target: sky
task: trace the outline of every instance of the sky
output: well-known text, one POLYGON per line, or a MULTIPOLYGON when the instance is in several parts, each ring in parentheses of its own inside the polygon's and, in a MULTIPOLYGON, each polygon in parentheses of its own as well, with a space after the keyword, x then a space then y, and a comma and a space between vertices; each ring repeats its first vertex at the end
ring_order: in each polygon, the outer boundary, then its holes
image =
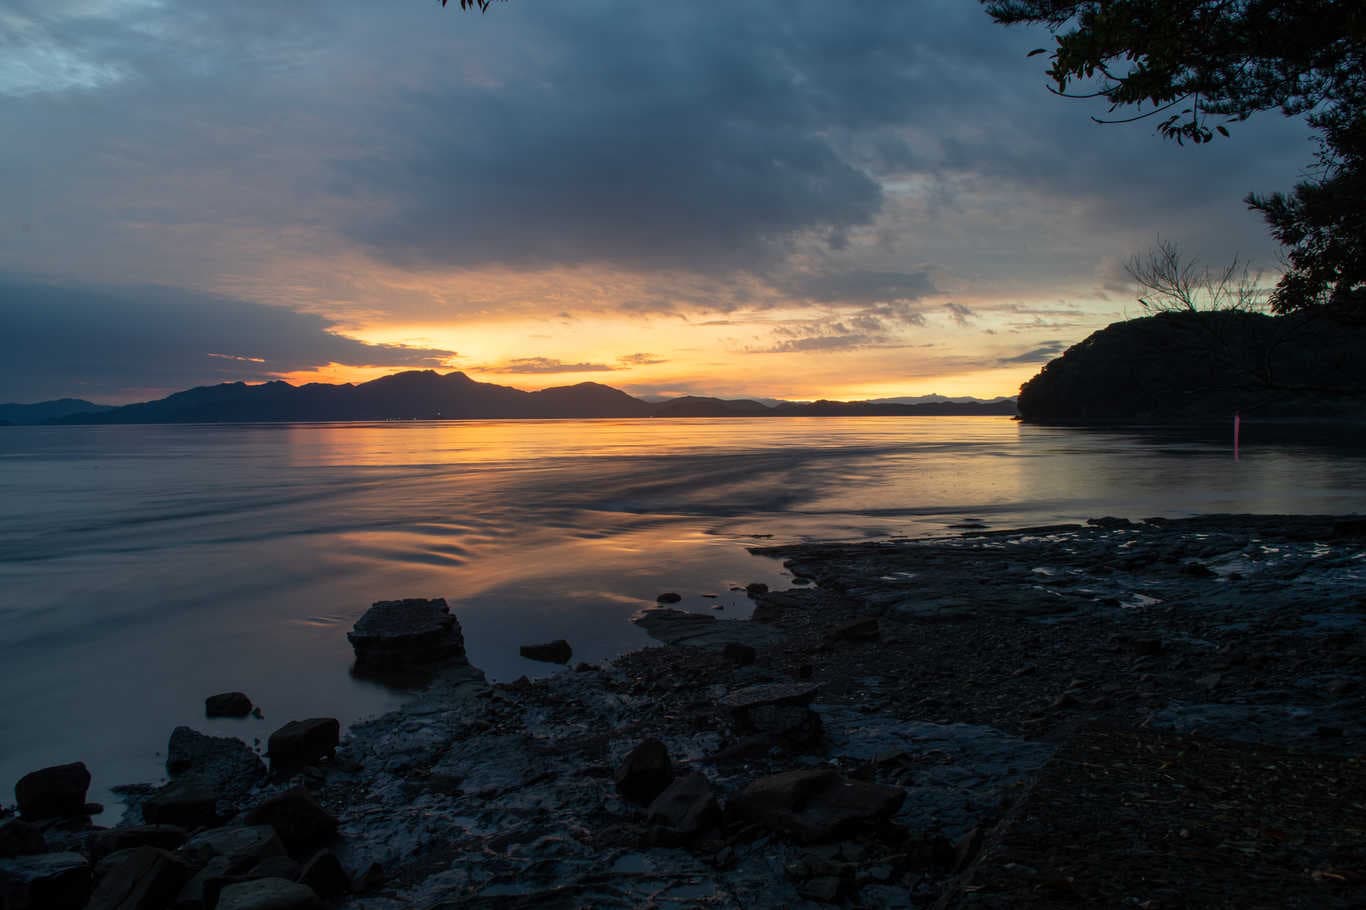
POLYGON ((6 0, 0 25, 0 401, 33 401, 69 395, 118 404, 221 381, 361 381, 402 369, 461 370, 478 379, 532 389, 595 380, 638 394, 858 399, 929 394, 1009 396, 1044 363, 1104 324, 1141 314, 1122 264, 1161 238, 1214 265, 1238 255, 1274 275, 1278 251, 1243 195, 1291 187, 1314 152, 1305 126, 1271 112, 1232 127, 1232 139, 1182 149, 1157 137, 1154 122, 1098 126, 1105 107, 1051 96, 1043 75, 1047 32, 994 25, 974 0, 749 0, 728 4, 617 0, 510 0, 481 15, 441 8, 437 0, 232 0, 6 0))

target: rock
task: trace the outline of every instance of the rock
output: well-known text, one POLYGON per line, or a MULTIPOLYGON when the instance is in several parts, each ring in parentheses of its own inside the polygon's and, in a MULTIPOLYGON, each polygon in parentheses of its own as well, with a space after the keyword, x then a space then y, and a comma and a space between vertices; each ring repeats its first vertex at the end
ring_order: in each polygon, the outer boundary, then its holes
POLYGON ((615 772, 616 789, 628 801, 647 806, 673 782, 672 764, 665 745, 658 739, 651 738, 643 741, 629 753, 615 772))
POLYGON ((186 726, 174 728, 168 743, 166 766, 168 774, 173 778, 191 778, 223 795, 240 795, 252 789, 266 773, 265 765, 257 754, 243 741, 234 737, 215 737, 206 735, 186 726))
POLYGON ((832 630, 827 637, 832 641, 877 641, 880 637, 879 623, 877 617, 864 617, 839 626, 832 630))
POLYGON ((188 880, 176 897, 174 907, 178 910, 208 910, 212 906, 209 900, 210 892, 215 902, 229 873, 232 861, 226 856, 214 856, 197 872, 188 880))
POLYGON ((0 824, 0 858, 9 858, 17 856, 39 854, 45 852, 47 848, 42 832, 37 826, 18 818, 12 818, 0 824))
POLYGON ((350 891, 350 881, 338 857, 331 850, 319 850, 305 863, 302 871, 297 880, 307 886, 324 899, 328 899, 340 896, 350 891))
POLYGON ((420 663, 428 663, 466 658, 460 625, 443 598, 430 599, 410 599, 377 602, 362 616, 347 636, 354 649, 358 668, 386 669, 420 663))
POLYGON ((197 779, 187 779, 170 783, 161 788, 142 804, 143 820, 152 825, 176 826, 187 829, 216 826, 222 822, 218 808, 220 794, 206 783, 197 779))
POLYGON ((22 777, 15 785, 14 791, 20 814, 28 820, 78 816, 83 814, 86 793, 91 781, 91 775, 82 761, 68 764, 53 766, 31 772, 22 777))
POLYGON ((845 883, 842 878, 835 876, 820 876, 802 882, 798 887, 799 894, 809 900, 820 903, 835 904, 841 902, 846 891, 845 883))
POLYGON ((727 642, 722 649, 723 658, 736 666, 750 666, 755 662, 757 655, 756 649, 752 646, 736 642, 727 642))
POLYGON ((248 878, 283 878, 296 882, 302 873, 302 866, 293 859, 287 856, 275 856, 265 858, 252 867, 244 876, 248 878))
POLYGON ((641 627, 652 637, 667 644, 720 649, 729 643, 741 643, 749 646, 768 645, 782 637, 778 631, 750 622, 722 622, 712 615, 695 613, 674 609, 654 609, 645 611, 633 618, 633 622, 641 627))
POLYGON ((731 809, 742 817, 807 843, 831 840, 850 835, 865 827, 882 822, 894 814, 905 798, 905 791, 898 787, 852 780, 824 768, 784 772, 754 781, 730 802, 731 809))
POLYGON ((785 704, 807 706, 819 691, 820 685, 808 683, 762 683, 741 688, 731 692, 720 699, 718 703, 722 708, 735 712, 746 711, 761 705, 785 704))
POLYGON ((340 739, 340 725, 336 718, 313 718, 299 721, 291 721, 269 736, 267 753, 270 757, 273 770, 287 770, 313 764, 332 756, 340 739))
POLYGON ((1162 640, 1157 638, 1139 638, 1132 641, 1132 646, 1135 653, 1140 656, 1155 656, 1161 654, 1165 648, 1162 640))
POLYGON ((532 660, 552 663, 565 664, 572 658, 572 649, 569 643, 562 638, 545 644, 521 645, 520 650, 521 656, 532 660))
POLYGON ((676 779, 651 802, 648 812, 649 824, 664 827, 669 833, 686 838, 690 838, 719 823, 721 814, 712 786, 704 774, 692 773, 676 779))
POLYGON ((190 839, 181 849, 181 853, 193 864, 205 864, 217 856, 227 859, 226 874, 235 874, 246 870, 267 857, 286 855, 285 847, 273 828, 265 825, 223 828, 204 832, 190 839))
POLYGON ((265 878, 257 880, 232 884, 224 888, 218 898, 217 910, 321 910, 323 905, 314 892, 304 885, 281 878, 265 878))
POLYGON ((250 715, 254 707, 250 699, 243 692, 227 692, 208 697, 205 702, 206 716, 210 718, 221 717, 231 717, 238 718, 250 715))
POLYGON ((74 852, 59 852, 0 860, 0 906, 6 910, 80 910, 85 904, 91 892, 91 868, 84 856, 74 852))
POLYGON ((145 846, 149 846, 167 850, 174 850, 186 841, 188 833, 184 827, 166 824, 149 824, 145 825, 103 830, 91 837, 88 842, 90 853, 93 859, 98 860, 115 852, 145 846))
POLYGON ((778 738, 791 745, 808 745, 820 740, 824 728, 819 716, 807 706, 787 704, 767 704, 753 707, 744 713, 743 721, 736 721, 740 731, 758 733, 778 738))
POLYGON ((105 874, 91 896, 86 910, 158 910, 170 906, 192 874, 192 870, 183 860, 164 850, 150 846, 141 846, 129 851, 125 859, 105 874))
POLYGON ((1217 573, 1204 564, 1196 562, 1190 562, 1182 566, 1180 571, 1184 575, 1195 578, 1213 578, 1217 577, 1217 573))
POLYGON ((751 597, 761 594, 768 593, 769 589, 768 585, 764 583, 753 582, 746 585, 745 590, 746 594, 751 597))
POLYGON ((371 863, 364 871, 355 877, 352 883, 352 891, 359 893, 364 893, 379 888, 388 879, 381 863, 371 863))
POLYGON ((674 592, 667 592, 659 594, 656 598, 656 603, 671 604, 680 602, 682 599, 681 595, 674 592))
POLYGON ((268 825, 273 827, 287 848, 291 851, 319 845, 335 837, 339 821, 318 803, 308 791, 301 788, 295 788, 266 800, 246 813, 246 822, 250 825, 268 825))

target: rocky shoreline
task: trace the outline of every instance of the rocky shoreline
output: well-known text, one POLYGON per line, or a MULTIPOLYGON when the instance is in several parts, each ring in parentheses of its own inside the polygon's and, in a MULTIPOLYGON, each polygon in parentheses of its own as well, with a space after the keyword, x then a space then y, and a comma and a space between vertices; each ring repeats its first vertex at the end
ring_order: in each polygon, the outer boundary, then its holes
MULTIPOLYGON (((1359 907, 1366 858, 1366 522, 1358 517, 1206 516, 998 531, 967 529, 959 537, 755 549, 785 563, 798 582, 791 591, 752 590, 754 616, 739 622, 655 605, 636 619, 661 644, 596 666, 581 664, 542 680, 492 684, 457 654, 459 631, 437 601, 391 602, 434 623, 430 634, 397 629, 444 663, 429 686, 399 710, 353 727, 343 739, 324 717, 291 722, 270 741, 271 770, 246 743, 178 728, 171 738, 166 786, 129 788, 132 807, 118 828, 96 829, 82 813, 79 773, 65 771, 66 800, 0 823, 0 908, 343 908, 940 906, 1359 907)), ((372 664, 396 662, 378 618, 352 636, 372 664)), ((569 643, 556 642, 547 657, 568 660, 569 643)))

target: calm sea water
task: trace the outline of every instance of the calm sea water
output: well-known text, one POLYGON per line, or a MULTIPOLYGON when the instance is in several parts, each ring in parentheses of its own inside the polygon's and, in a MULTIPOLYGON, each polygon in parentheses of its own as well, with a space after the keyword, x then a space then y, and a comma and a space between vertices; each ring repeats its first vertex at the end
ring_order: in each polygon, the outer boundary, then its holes
POLYGON ((728 588, 751 581, 783 583, 780 565, 746 553, 761 534, 775 541, 936 534, 969 517, 999 527, 1110 515, 1134 517, 1212 512, 1366 512, 1366 455, 1360 447, 1258 442, 1257 427, 1246 427, 1241 461, 1234 462, 1222 427, 1203 438, 1036 428, 1001 418, 747 419, 743 420, 533 421, 295 425, 0 428, 0 800, 20 774, 42 765, 83 759, 96 775, 91 797, 112 803, 111 785, 159 778, 167 735, 177 723, 253 740, 292 718, 330 714, 349 722, 396 706, 403 693, 352 678, 346 631, 375 599, 443 595, 461 619, 471 660, 497 680, 557 671, 519 658, 519 644, 565 637, 577 660, 595 661, 649 643, 628 618, 666 589, 685 594, 684 607, 742 618, 749 605, 728 588), (204 720, 203 697, 232 688, 246 691, 265 711, 265 720, 204 720))

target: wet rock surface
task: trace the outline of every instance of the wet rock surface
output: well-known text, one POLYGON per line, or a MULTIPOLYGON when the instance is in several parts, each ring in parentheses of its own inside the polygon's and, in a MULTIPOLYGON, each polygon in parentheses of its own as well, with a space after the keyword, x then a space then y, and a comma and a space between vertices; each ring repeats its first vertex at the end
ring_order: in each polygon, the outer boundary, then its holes
POLYGON ((379 671, 416 663, 463 660, 465 655, 462 631, 456 618, 443 598, 427 599, 412 598, 400 600, 376 602, 356 623, 347 637, 355 652, 358 669, 379 671))
POLYGON ((484 907, 1055 906, 1350 906, 1366 860, 1360 837, 1366 617, 1366 540, 1333 531, 1356 519, 1211 516, 1181 521, 1106 519, 1094 523, 916 541, 808 545, 764 550, 813 583, 792 591, 756 592, 751 622, 652 608, 636 619, 663 645, 540 680, 491 685, 469 664, 446 665, 419 696, 392 713, 355 726, 336 747, 310 745, 315 764, 252 780, 234 825, 197 834, 174 852, 196 872, 181 890, 186 899, 317 899, 359 910, 484 907), (259 808, 293 800, 337 819, 328 855, 276 829, 290 823, 259 808), (752 649, 741 661, 727 643, 752 649))

